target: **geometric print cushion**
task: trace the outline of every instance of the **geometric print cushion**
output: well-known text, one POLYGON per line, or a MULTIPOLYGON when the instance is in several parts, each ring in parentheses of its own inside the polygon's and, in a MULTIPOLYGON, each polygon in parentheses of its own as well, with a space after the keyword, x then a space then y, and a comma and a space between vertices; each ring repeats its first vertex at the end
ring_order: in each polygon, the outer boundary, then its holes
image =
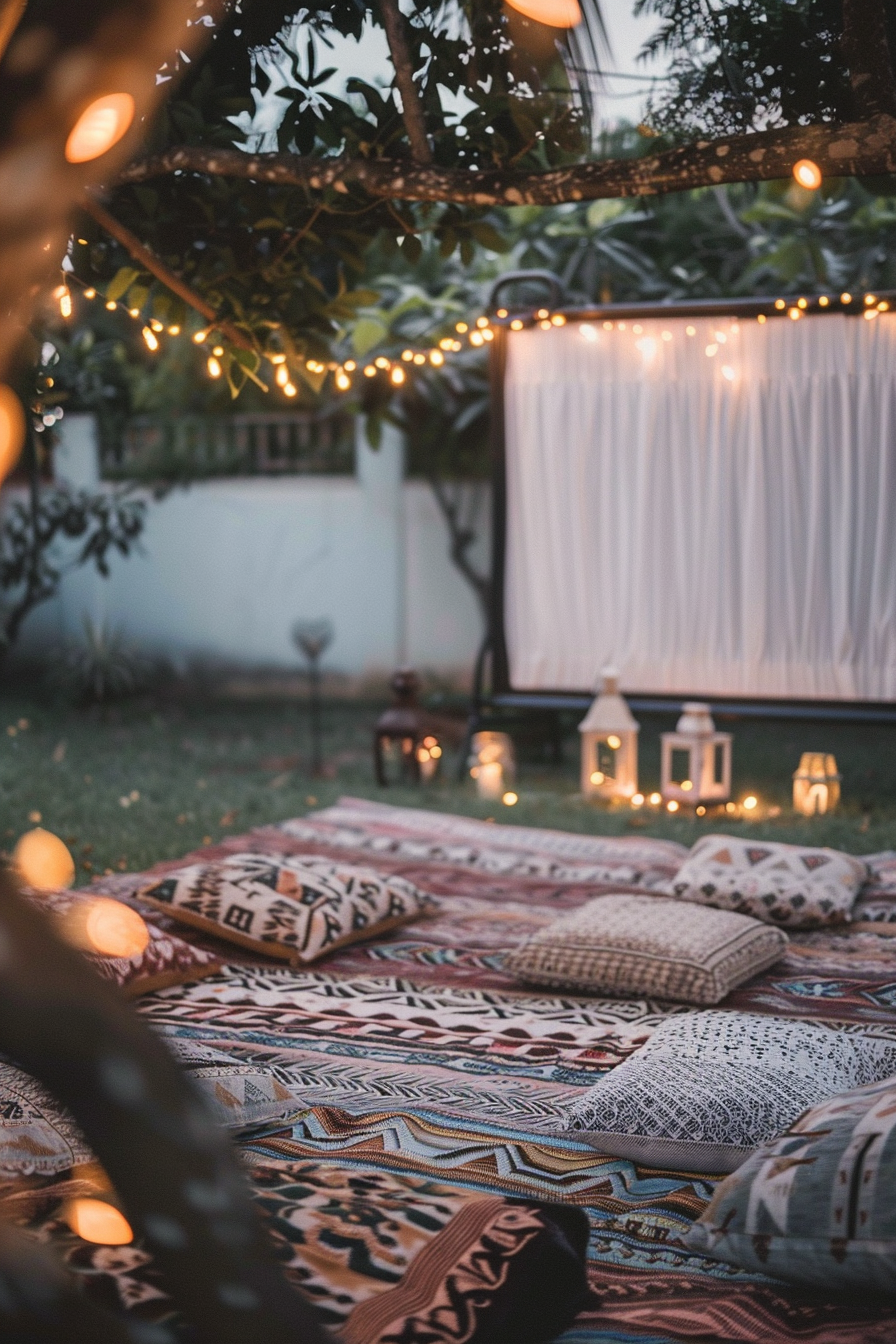
MULTIPOLYGON (((0 1061, 0 1173, 5 1176, 51 1175, 94 1160, 93 1155, 73 1118, 40 1083, 12 1064, 0 1061)), ((296 1085, 283 1077, 275 1067, 245 1062, 198 1042, 168 1038, 166 1044, 203 1094, 217 1122, 233 1131, 248 1130, 268 1121, 277 1120, 300 1108, 303 1104, 296 1085)))
POLYGON ((665 897, 633 894, 613 894, 598 897, 560 916, 506 955, 503 968, 523 981, 549 987, 615 996, 660 998, 698 1004, 716 1004, 741 983, 769 967, 783 955, 788 941, 784 932, 734 912, 695 908, 684 918, 681 903, 665 897))
POLYGON ((836 1291, 864 1290, 896 1297, 896 1079, 891 1078, 840 1094, 806 1111, 787 1130, 755 1152, 736 1173, 722 1183, 699 1221, 688 1230, 685 1243, 698 1253, 788 1281, 836 1291))
POLYGON ((567 1111, 566 1129, 600 1151, 661 1168, 714 1173, 734 1171, 756 1148, 794 1122, 806 1109, 847 1089, 872 1083, 896 1073, 896 1040, 854 1031, 840 1031, 823 1024, 751 1014, 715 1011, 673 1016, 662 1023, 641 1048, 575 1100, 567 1111))
POLYGON ((271 856, 254 853, 237 853, 215 861, 198 862, 172 872, 141 889, 138 895, 181 921, 248 948, 296 963, 308 964, 342 946, 383 933, 434 909, 435 902, 403 877, 379 875, 375 870, 313 856, 271 856))
MULTIPOLYGON (((150 939, 144 950, 129 958, 108 956, 97 953, 85 953, 87 960, 102 978, 113 982, 129 999, 152 991, 198 980, 216 972, 221 968, 220 958, 208 951, 194 946, 171 932, 158 927, 151 918, 145 920, 150 939)), ((25 896, 33 905, 62 920, 80 906, 88 906, 97 899, 96 894, 76 891, 46 891, 31 893, 26 890, 25 896)))
POLYGON ((794 928, 814 928, 848 921, 859 890, 868 875, 867 865, 860 859, 840 851, 722 835, 708 835, 696 843, 678 873, 663 889, 670 895, 683 900, 750 915, 766 922, 794 928))

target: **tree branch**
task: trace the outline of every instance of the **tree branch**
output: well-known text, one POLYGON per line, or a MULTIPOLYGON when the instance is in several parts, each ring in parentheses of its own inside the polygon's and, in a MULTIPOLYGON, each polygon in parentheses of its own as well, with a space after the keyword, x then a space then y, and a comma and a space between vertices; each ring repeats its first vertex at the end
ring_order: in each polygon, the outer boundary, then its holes
POLYGON ((413 158, 417 163, 428 164, 433 160, 426 132, 424 114, 417 87, 414 82, 413 67, 404 29, 404 19, 395 0, 380 0, 380 8, 395 73, 396 82, 402 103, 403 118, 411 148, 413 158))
POLYGON ((592 162, 531 173, 503 170, 483 171, 415 165, 390 159, 313 158, 287 154, 248 154, 236 149, 216 149, 194 146, 175 148, 131 164, 117 179, 122 183, 134 183, 178 172, 190 172, 345 193, 354 185, 376 197, 423 201, 443 201, 476 206, 533 204, 551 205, 574 201, 649 195, 724 183, 788 178, 795 161, 806 156, 815 161, 827 177, 874 175, 896 172, 896 118, 882 114, 865 122, 836 126, 826 124, 785 128, 709 142, 692 143, 645 158, 592 162))
POLYGON ((254 344, 237 328, 219 318, 215 310, 172 271, 132 233, 104 209, 90 194, 86 193, 81 206, 99 225, 125 248, 131 257, 163 283, 170 290, 196 311, 231 343, 246 350, 254 350, 254 344))
POLYGON ((848 69, 853 99, 853 113, 868 120, 880 114, 896 115, 896 84, 888 41, 885 9, 883 0, 842 0, 843 14, 843 31, 840 45, 848 69))

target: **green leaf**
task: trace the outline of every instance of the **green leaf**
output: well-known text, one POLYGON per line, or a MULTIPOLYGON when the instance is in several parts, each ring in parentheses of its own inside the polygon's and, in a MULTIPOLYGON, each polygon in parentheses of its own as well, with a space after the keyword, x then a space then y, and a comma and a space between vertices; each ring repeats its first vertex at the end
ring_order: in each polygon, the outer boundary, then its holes
POLYGON ((141 275, 141 271, 131 267, 122 267, 111 280, 106 291, 107 299, 116 301, 122 298, 131 286, 141 275))
POLYGON ((355 352, 362 356, 386 339, 388 335, 388 329, 382 322, 372 318, 364 317, 356 324, 352 336, 352 342, 355 352))

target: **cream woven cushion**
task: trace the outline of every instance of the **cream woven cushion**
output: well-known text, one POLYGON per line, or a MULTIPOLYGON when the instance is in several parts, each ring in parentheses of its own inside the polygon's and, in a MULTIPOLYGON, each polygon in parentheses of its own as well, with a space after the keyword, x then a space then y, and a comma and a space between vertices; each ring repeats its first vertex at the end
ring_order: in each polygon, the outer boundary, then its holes
POLYGON ((596 899, 562 916, 507 955, 504 968, 522 980, 541 985, 612 995, 657 997, 699 1004, 714 1004, 747 979, 770 966, 782 956, 788 940, 783 932, 741 915, 696 906, 686 911, 679 901, 662 897, 633 894, 610 894, 596 899))
POLYGON ((757 1146, 785 1129, 807 1108, 847 1090, 896 1073, 896 1032, 840 1031, 823 1024, 732 1012, 702 1012, 674 1016, 661 1023, 646 1044, 570 1105, 565 1128, 601 1151, 660 1168, 715 1173, 735 1170, 757 1146))
POLYGON ((667 893, 684 900, 751 915, 764 921, 795 928, 818 927, 847 921, 860 888, 869 874, 865 861, 837 850, 746 839, 723 835, 709 835, 697 842, 679 872, 664 888, 667 893))

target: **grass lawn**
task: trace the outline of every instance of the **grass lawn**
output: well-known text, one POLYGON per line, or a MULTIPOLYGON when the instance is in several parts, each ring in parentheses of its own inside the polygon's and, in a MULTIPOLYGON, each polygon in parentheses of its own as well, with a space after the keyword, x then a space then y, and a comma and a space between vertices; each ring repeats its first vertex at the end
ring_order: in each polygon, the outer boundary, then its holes
MULTIPOLYGON (((80 879, 108 869, 137 869, 256 825, 302 814, 347 793, 509 822, 604 834, 643 833, 692 842, 720 821, 594 806, 577 796, 577 735, 570 721, 563 765, 549 765, 534 747, 521 749, 518 805, 510 808, 478 801, 471 781, 456 784, 455 759, 447 752, 442 778, 426 787, 379 790, 373 782, 370 751, 371 731, 380 705, 350 701, 328 704, 325 713, 327 772, 323 779, 309 776, 307 717, 302 703, 141 700, 102 710, 73 709, 10 691, 0 695, 0 845, 7 852, 20 834, 37 820, 67 840, 78 861, 80 879)), ((718 723, 734 733, 734 797, 754 792, 764 805, 781 807, 779 817, 727 822, 724 829, 746 829, 757 836, 832 845, 858 853, 896 847, 896 727, 742 718, 718 723), (834 751, 843 776, 843 805, 833 816, 797 819, 790 809, 791 775, 803 750, 834 751)), ((640 783, 646 793, 658 785, 659 732, 673 726, 672 716, 643 715, 640 751, 640 783)))

